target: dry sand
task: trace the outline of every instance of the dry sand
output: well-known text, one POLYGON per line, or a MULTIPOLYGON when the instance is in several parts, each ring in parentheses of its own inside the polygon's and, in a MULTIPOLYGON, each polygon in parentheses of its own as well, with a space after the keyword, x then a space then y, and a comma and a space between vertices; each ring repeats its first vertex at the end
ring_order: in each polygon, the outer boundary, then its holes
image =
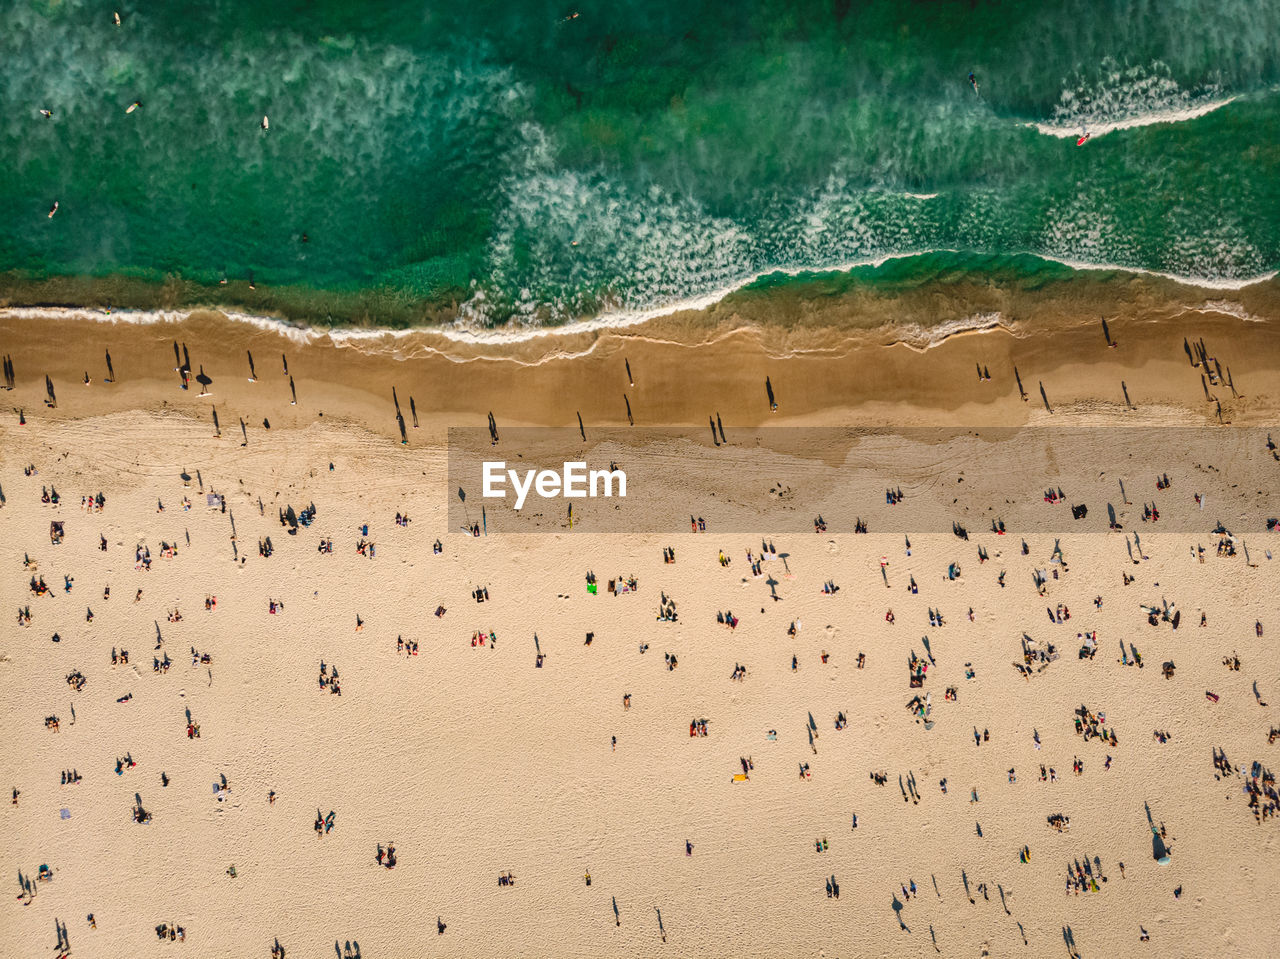
POLYGON ((1272 761, 1280 684, 1276 563, 1262 517, 1276 515, 1279 464, 1264 446, 1277 410, 1277 339, 1270 326, 1213 314, 1185 326, 1112 320, 1113 351, 1092 323, 1033 333, 1022 327, 954 337, 927 351, 866 340, 831 350, 791 349, 775 334, 730 324, 691 349, 667 324, 482 352, 429 337, 307 345, 210 315, 146 327, 0 316, 0 341, 18 373, 0 433, 3 643, 1 786, 22 791, 6 809, 0 861, 34 883, 34 898, 9 900, 0 956, 53 948, 60 921, 76 956, 267 956, 276 936, 291 956, 392 956, 892 956, 1067 955, 1066 933, 1081 955, 1274 955, 1277 820, 1254 821, 1240 773, 1218 778, 1214 747, 1238 768, 1272 761), (1088 452, 1066 456, 1037 429, 1001 438, 1001 469, 964 435, 931 443, 914 434, 832 445, 792 460, 749 457, 724 471, 718 497, 681 481, 680 461, 651 480, 675 512, 703 514, 708 532, 621 533, 590 503, 573 531, 558 520, 524 536, 497 510, 491 536, 465 537, 453 522, 444 428, 498 424, 624 426, 626 394, 641 425, 699 425, 718 410, 729 432, 768 425, 1090 426, 1088 452), (787 522, 823 502, 829 530, 781 533, 775 482, 800 484, 817 463, 833 472, 787 522), (1182 336, 1204 337, 1243 397, 1218 384, 1226 428, 1182 350, 1182 336), (210 398, 178 389, 171 340, 179 339, 213 379, 210 398), (1118 746, 1076 736, 1072 710, 1104 711, 1118 746), (1106 881, 1097 892, 1065 895, 1069 869, 1096 856, 1106 881), (1061 656, 1027 679, 1017 669, 1024 632, 1061 656), (926 635, 935 660, 921 690, 908 688, 908 659, 926 635), (399 444, 391 388, 406 413, 413 395, 422 425, 399 444), (288 536, 277 513, 315 503, 316 522, 288 536), (1172 861, 1156 864, 1145 806, 1170 837, 1172 861), (1180 628, 1149 625, 1142 603, 1181 610, 1180 628), (930 730, 904 708, 915 693, 931 693, 930 730), (1164 435, 1162 457, 1134 456, 1130 441, 1164 435), (318 687, 320 661, 340 670, 341 697, 318 687), (1218 520, 1235 533, 1236 556, 1216 555, 1218 520), (604 586, 618 576, 638 578, 637 592, 611 596, 604 586), (1079 633, 1097 631, 1097 656, 1078 660, 1079 633), (656 621, 661 594, 678 603, 678 623, 656 621), (764 536, 783 554, 749 571, 764 536), (159 923, 183 925, 185 943, 157 940, 159 923), (376 865, 376 846, 395 842, 396 869, 376 865), (332 833, 314 834, 316 810, 337 814, 332 833), (102 490, 103 512, 81 512, 79 497, 102 490), (292 407, 280 353, 286 352, 300 402, 292 407), (31 595, 28 555, 51 594, 31 595), (1105 502, 1115 502, 1124 531, 1107 532, 1105 502), (1121 643, 1140 652, 1144 668, 1121 665, 1121 643), (763 390, 768 375, 782 407, 771 417, 763 390), (475 630, 496 633, 497 648, 471 646, 475 630), (139 543, 151 549, 151 571, 134 568, 139 543), (914 780, 920 802, 904 801, 898 778, 914 780), (742 756, 754 761, 748 782, 732 782, 742 756), (1155 434, 1116 426, 1203 426, 1155 434), (209 489, 226 495, 227 514, 205 504, 209 489), (1161 520, 1144 524, 1141 503, 1156 500, 1161 520), (419 643, 418 656, 397 654, 396 636, 419 643), (1043 503, 1048 486, 1063 487, 1069 503, 1043 503), (708 737, 689 737, 692 718, 709 719, 708 737), (1031 400, 1021 402, 1012 378, 1016 363, 1031 400), (887 485, 902 486, 904 503, 884 504, 887 485), (56 486, 62 505, 42 504, 41 487, 56 486), (1045 823, 1056 812, 1071 817, 1065 834, 1045 823), (1077 501, 1091 506, 1082 526, 1067 511, 1077 501), (849 515, 868 518, 870 534, 854 535, 849 515), (112 648, 129 649, 130 665, 111 666, 112 648), (84 780, 60 787, 59 771, 75 768, 84 780), (119 381, 101 382, 109 348, 119 381), (66 524, 63 543, 49 543, 52 520, 66 524), (1061 625, 1045 615, 1060 603, 1072 612, 1061 625), (722 609, 740 618, 735 630, 716 624, 722 609), (153 819, 132 821, 136 793, 153 819), (42 405, 49 373, 58 406, 42 405), (1070 569, 1051 561, 1058 540, 1070 569), (187 738, 187 708, 202 734, 187 738))

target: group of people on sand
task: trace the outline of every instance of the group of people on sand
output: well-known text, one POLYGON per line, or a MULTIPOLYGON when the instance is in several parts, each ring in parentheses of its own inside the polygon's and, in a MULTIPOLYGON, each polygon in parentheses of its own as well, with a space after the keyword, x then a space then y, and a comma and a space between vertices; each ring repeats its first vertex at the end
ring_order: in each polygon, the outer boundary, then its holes
POLYGON ((336 667, 327 664, 321 660, 318 681, 318 685, 321 690, 327 689, 332 694, 341 695, 341 689, 338 671, 336 667))
POLYGON ((675 601, 663 593, 660 602, 656 619, 661 622, 678 622, 678 614, 675 601))
MULTIPOLYGON (((1280 803, 1272 774, 1255 762, 1248 776, 1242 770, 1232 770, 1224 756, 1218 767, 1221 773, 1241 774, 1249 805, 1259 823, 1274 819, 1280 803)), ((931 702, 923 690, 927 677, 938 677, 929 670, 937 665, 926 638, 926 658, 918 657, 913 649, 908 660, 909 685, 922 691, 907 706, 915 717, 926 722, 930 717, 931 702)), ((1108 727, 1106 713, 1093 711, 1082 705, 1075 712, 1075 732, 1087 742, 1098 737, 1111 746, 1118 744, 1114 728, 1108 727)), ((1092 866, 1087 858, 1068 867, 1067 890, 1069 894, 1098 890, 1108 879, 1102 873, 1101 863, 1095 858, 1092 866)), ((1028 678, 1059 657, 1053 644, 1041 646, 1024 637, 1022 664, 1028 678)), ((762 575, 762 562, 779 556, 771 542, 761 544, 760 555, 747 548, 745 556, 754 576, 762 575)), ((320 689, 341 696, 338 670, 321 660, 318 684, 320 689)), ((396 867, 397 856, 394 844, 377 845, 376 863, 388 869, 396 867)), ((619 576, 609 582, 609 591, 615 595, 638 590, 638 578, 619 576)), ((318 837, 327 835, 336 823, 334 810, 323 816, 318 808, 314 828, 318 837)), ((472 636, 472 647, 496 648, 496 633, 477 629, 472 636)), ((1097 632, 1078 632, 1077 639, 1082 645, 1082 658, 1090 658, 1097 643, 1097 632)), ((1056 607, 1044 606, 1052 623, 1059 624, 1071 619, 1070 610, 1061 602, 1056 607)), ((186 937, 181 927, 167 923, 156 928, 162 939, 181 940, 186 937)), ((663 593, 658 620, 676 621, 675 603, 663 593)), ((690 738, 707 737, 709 730, 709 719, 691 719, 689 732, 690 738)), ((408 656, 418 656, 418 642, 397 636, 396 652, 408 656)), ((145 545, 139 543, 135 556, 139 569, 150 569, 150 553, 145 545)), ((900 783, 906 800, 920 801, 913 777, 909 773, 904 785, 900 783)), ((82 497, 82 509, 100 511, 105 501, 100 492, 96 497, 82 497)), ((1062 832, 1068 828, 1069 817, 1056 813, 1048 817, 1049 826, 1062 832)), ((731 611, 717 612, 717 622, 732 629, 740 622, 731 611)), ((981 747, 991 742, 991 733, 974 725, 975 746, 981 747)), ((1048 572, 1037 571, 1036 587, 1042 595, 1052 584, 1048 572)), ((476 586, 471 594, 478 604, 490 600, 488 586, 476 586)), ((930 627, 943 627, 942 611, 930 607, 928 613, 930 627)), ((740 757, 741 778, 745 780, 754 769, 752 757, 740 757)), ((746 666, 735 662, 730 681, 744 681, 748 672, 746 666)), ((945 581, 960 580, 960 563, 952 562, 946 569, 945 581)), ((372 558, 375 544, 361 537, 356 551, 372 558)), ((1040 781, 1057 782, 1056 769, 1040 765, 1040 781)), ((903 499, 901 488, 885 490, 887 504, 896 505, 903 499)), ((78 671, 67 676, 67 681, 77 692, 84 686, 84 678, 78 671)), ((192 646, 192 664, 211 664, 212 656, 199 652, 192 646)), ((117 775, 136 765, 129 754, 116 762, 117 775)), ((80 782, 81 776, 73 769, 62 773, 63 786, 80 782)), ((112 649, 112 664, 128 664, 128 651, 112 649)), ((823 596, 834 596, 841 588, 828 578, 822 585, 823 596)), ((32 576, 32 591, 44 596, 49 592, 42 577, 38 580, 32 576)), ((827 895, 834 899, 840 895, 834 876, 826 880, 827 895)), ((837 731, 846 728, 849 718, 841 711, 835 714, 834 724, 837 731)), ((703 518, 690 516, 693 532, 705 532, 707 527, 703 518)), ((1055 549, 1053 580, 1067 567, 1055 549)), ((273 550, 270 538, 260 540, 260 555, 269 557, 273 550)), ((871 780, 881 787, 887 783, 887 772, 871 772, 871 780)), ((151 818, 139 802, 134 814, 137 822, 146 822, 151 818)), ((508 872, 498 875, 499 886, 514 885, 515 877, 508 872)), ((1233 655, 1222 660, 1229 670, 1240 670, 1239 659, 1233 655)), ((590 571, 587 575, 587 590, 594 595, 597 590, 597 578, 590 571)), ((410 522, 408 515, 398 511, 395 516, 397 527, 406 528, 410 522)), ((675 561, 675 549, 667 547, 663 549, 663 561, 669 565, 675 561)), ((272 598, 268 605, 270 614, 283 612, 284 604, 272 598)), ((799 764, 800 779, 808 780, 811 774, 808 761, 799 764)), ((668 652, 664 657, 668 671, 677 666, 676 654, 668 652)), ((1083 775, 1084 762, 1076 755, 1073 759, 1073 773, 1083 775)), ((1154 730, 1154 738, 1162 744, 1173 738, 1165 731, 1154 730)), ((948 686, 944 701, 957 702, 956 686, 948 686)), ((916 887, 912 881, 909 892, 903 885, 903 898, 908 901, 916 897, 916 887)), ((718 550, 718 559, 722 567, 731 566, 731 560, 723 550, 718 550)), ((199 726, 188 719, 188 737, 199 737, 199 726)), ((1061 498, 1061 490, 1050 490, 1045 495, 1046 501, 1055 502, 1061 498)), ((44 502, 57 506, 57 490, 45 493, 44 502)), ((46 719, 46 727, 58 732, 58 717, 52 715, 46 719)), ((169 659, 166 653, 163 661, 153 657, 157 670, 168 669, 169 659)), ((815 531, 826 531, 826 521, 820 516, 814 520, 815 531)), ((816 851, 825 852, 828 847, 827 839, 815 839, 816 851)), ((332 552, 332 540, 321 539, 320 552, 332 552)), ((965 663, 964 678, 972 680, 975 676, 971 663, 965 663)), ((793 622, 787 632, 792 637, 799 635, 799 622, 793 622)), ((206 610, 216 608, 216 597, 206 596, 206 610)), ((623 693, 624 712, 631 707, 631 693, 623 693)), ((1017 783, 1015 769, 1010 767, 1007 772, 1009 784, 1017 783)), ((277 942, 272 950, 273 957, 283 957, 284 951, 277 942)), ((907 590, 914 595, 919 589, 913 576, 907 590)), ((886 624, 893 625, 896 619, 890 609, 885 615, 886 624)), ((169 614, 169 621, 176 624, 181 618, 175 609, 169 614)), ((957 536, 968 540, 967 530, 958 526, 957 536)), ((1269 740, 1280 738, 1280 729, 1272 728, 1269 740)), ((858 653, 857 668, 865 665, 865 654, 858 653)), ((866 526, 859 518, 855 532, 865 532, 866 526)), ((177 550, 164 544, 165 555, 175 555, 177 550)), ((433 548, 436 554, 443 552, 443 545, 437 540, 433 548)), ((819 656, 823 664, 828 663, 828 654, 824 649, 819 656)), ((1025 863, 1030 861, 1030 849, 1023 846, 1025 863)), ((766 738, 776 742, 776 731, 770 729, 766 738)), ((938 781, 944 795, 947 790, 947 779, 938 781)), ((817 735, 817 726, 812 725, 810 746, 817 735)), ((987 557, 983 548, 979 547, 980 565, 987 557)), ((539 648, 536 665, 542 666, 543 654, 539 648)), ((799 658, 793 653, 792 668, 797 670, 799 658)), ((362 537, 368 536, 369 529, 367 525, 360 528, 362 537)), ((1095 598, 1095 607, 1102 609, 1102 596, 1095 598)), ((1002 520, 996 530, 999 535, 1005 532, 1002 520)), ((589 632, 585 643, 589 646, 595 634, 589 632)), ((440 605, 436 616, 444 616, 445 608, 440 605)), ((302 526, 311 519, 304 510, 302 526)), ((1035 733, 1036 749, 1040 749, 1039 734, 1035 733)), ((67 592, 71 587, 72 577, 67 576, 67 592)), ((642 642, 639 649, 643 653, 649 646, 642 642)), ((1105 768, 1110 768, 1111 757, 1107 755, 1105 768)), ((969 619, 975 621, 974 611, 970 608, 969 619)), ((617 737, 611 737, 611 742, 616 750, 617 737)), ((887 560, 881 560, 882 571, 887 567, 887 560)), ((855 813, 852 823, 856 829, 858 819, 855 813)), ((437 930, 442 933, 445 925, 441 922, 437 930)), ((975 786, 972 801, 978 800, 975 786)), ((999 585, 1005 585, 1001 571, 999 585)), ((904 622, 911 615, 904 611, 904 622)), ((14 804, 19 793, 14 789, 14 804)), ((1022 554, 1028 554, 1025 542, 1022 554)), ((357 629, 363 624, 357 617, 357 629)), ((855 592, 860 584, 853 583, 855 592)), ((268 798, 274 800, 274 791, 268 798)))
POLYGON ((1075 709, 1074 722, 1075 732, 1083 737, 1086 743, 1092 738, 1100 738, 1105 742, 1109 742, 1111 746, 1118 746, 1118 741, 1113 727, 1109 732, 1106 728, 1106 713, 1101 711, 1096 714, 1083 705, 1075 709))
POLYGON ((185 941, 185 931, 182 926, 165 922, 156 926, 157 937, 162 941, 185 941))
POLYGON ((737 617, 730 611, 717 611, 717 623, 726 626, 731 629, 735 629, 739 621, 737 617))
MULTIPOLYGON (((1248 795, 1248 807, 1253 813, 1258 824, 1270 819, 1274 820, 1280 809, 1280 795, 1277 791, 1275 775, 1259 761, 1253 761, 1249 773, 1245 778, 1244 792, 1248 795)), ((1218 768, 1229 767, 1225 762, 1225 753, 1218 768)))

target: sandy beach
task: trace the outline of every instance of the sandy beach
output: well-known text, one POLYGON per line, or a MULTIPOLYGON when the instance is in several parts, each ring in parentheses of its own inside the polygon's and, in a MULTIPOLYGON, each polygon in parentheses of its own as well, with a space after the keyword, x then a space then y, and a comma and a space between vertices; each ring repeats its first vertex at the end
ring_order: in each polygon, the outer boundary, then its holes
POLYGON ((1020 315, 935 340, 798 322, 769 327, 727 307, 620 328, 473 345, 432 332, 356 337, 287 333, 205 312, 151 323, 0 310, 0 348, 14 369, 0 424, 3 721, 0 786, 11 791, 0 854, 13 877, 0 956, 68 946, 72 956, 329 956, 1049 956, 1274 955, 1273 885, 1279 877, 1273 730, 1280 726, 1280 609, 1276 604, 1280 461, 1268 444, 1280 405, 1280 342, 1273 325, 1214 309, 1142 308, 1107 320, 1048 303, 1063 323, 1020 315), (643 521, 600 500, 534 524, 492 504, 480 537, 461 532, 448 429, 483 426, 494 416, 494 455, 516 460, 520 427, 579 429, 590 458, 606 428, 650 508, 643 521), (625 441, 627 430, 706 429, 719 416, 725 442, 680 446, 625 441), (816 431, 768 446, 761 427, 816 431))

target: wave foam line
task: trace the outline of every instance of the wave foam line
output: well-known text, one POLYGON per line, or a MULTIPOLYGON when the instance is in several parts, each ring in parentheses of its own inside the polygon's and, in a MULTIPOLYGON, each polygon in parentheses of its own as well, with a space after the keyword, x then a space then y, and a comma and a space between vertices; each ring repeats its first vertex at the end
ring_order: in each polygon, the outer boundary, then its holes
POLYGON ((899 328, 899 334, 891 345, 901 345, 916 352, 922 353, 939 345, 954 336, 1003 330, 1013 332, 1013 327, 1006 323, 1004 316, 999 312, 975 314, 964 318, 947 321, 932 327, 925 327, 915 323, 906 324, 899 328))
POLYGON ((828 267, 780 267, 767 269, 751 274, 715 291, 648 309, 611 312, 561 325, 513 330, 508 329, 494 330, 474 329, 458 326, 442 328, 439 332, 448 339, 473 344, 526 342, 541 336, 575 334, 630 327, 679 312, 706 310, 734 293, 765 277, 778 274, 793 276, 809 273, 822 274, 847 272, 860 267, 878 267, 891 260, 909 258, 918 254, 894 254, 828 267))
MULTIPOLYGON (((560 325, 531 328, 476 329, 458 325, 439 327, 325 329, 274 317, 226 310, 214 305, 179 311, 111 310, 88 308, 40 307, 0 307, 0 315, 32 319, 65 319, 141 325, 184 322, 192 313, 212 311, 304 345, 327 338, 336 345, 389 339, 396 340, 416 334, 431 333, 460 344, 483 346, 524 343, 541 337, 568 336, 628 328, 680 312, 705 310, 761 278, 779 274, 790 276, 842 273, 863 267, 878 267, 890 261, 911 259, 924 254, 974 252, 942 249, 901 254, 893 254, 831 266, 779 267, 761 270, 713 292, 646 309, 612 312, 560 325)), ((1022 250, 1022 254, 1057 263, 1078 271, 1115 272, 1155 276, 1194 288, 1233 291, 1273 280, 1280 271, 1242 279, 1213 279, 1190 277, 1136 267, 1088 263, 1022 250)))
MULTIPOLYGON (((650 309, 613 312, 561 325, 521 329, 475 329, 459 326, 439 328, 438 332, 447 339, 468 344, 505 344, 525 342, 544 336, 569 335, 630 327, 679 312, 705 310, 715 305, 728 296, 763 278, 774 275, 831 274, 848 272, 861 267, 878 267, 890 261, 905 260, 928 254, 973 252, 956 250, 940 249, 903 254, 893 254, 831 266, 778 267, 761 270, 719 290, 650 309)), ((1280 271, 1274 271, 1254 277, 1240 279, 1224 278, 1211 279, 1185 276, 1137 267, 1088 263, 1023 250, 1025 255, 1060 264, 1079 271, 1122 272, 1155 276, 1188 286, 1206 289, 1234 291, 1272 280, 1280 271)))
POLYGON ((1210 314, 1214 313, 1231 316, 1244 322, 1255 323, 1266 323, 1267 319, 1248 312, 1240 304, 1222 300, 1207 301, 1198 307, 1187 306, 1181 309, 1177 315, 1183 315, 1189 312, 1204 314, 1210 314))
POLYGON ((1253 285, 1268 282, 1280 274, 1280 270, 1274 270, 1257 276, 1246 278, 1198 278, 1138 267, 1097 264, 1033 253, 1031 255, 1056 262, 1075 270, 1084 271, 1122 272, 1160 277, 1186 286, 1204 289, 1237 291, 1253 285))
POLYGON ((1059 138, 1078 138, 1083 130, 1096 137, 1119 130, 1159 124, 1181 122, 1197 118, 1217 110, 1240 98, 1237 94, 1226 98, 1179 109, 1156 110, 1111 121, 1092 123, 1082 120, 1080 124, 1072 126, 1064 123, 1038 122, 1028 122, 1023 125, 1034 128, 1042 134, 1059 138))
POLYGON ((366 329, 318 329, 309 325, 269 316, 232 311, 214 305, 183 311, 77 308, 71 307, 0 307, 0 315, 36 320, 75 320, 140 326, 170 323, 179 324, 187 320, 195 313, 216 312, 232 321, 246 324, 268 333, 278 334, 299 345, 307 345, 326 337, 337 343, 347 340, 404 337, 424 330, 420 328, 394 329, 388 328, 366 329))

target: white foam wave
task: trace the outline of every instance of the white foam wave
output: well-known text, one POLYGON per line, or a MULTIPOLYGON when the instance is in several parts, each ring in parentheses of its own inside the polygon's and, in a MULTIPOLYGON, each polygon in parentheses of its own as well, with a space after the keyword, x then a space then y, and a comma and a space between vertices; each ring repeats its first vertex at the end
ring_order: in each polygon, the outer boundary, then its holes
POLYGON ((1147 65, 1123 67, 1111 58, 1098 65, 1093 79, 1078 78, 1074 84, 1063 90, 1050 118, 1046 121, 1027 123, 1043 134, 1063 138, 1078 137, 1083 130, 1096 137, 1117 130, 1163 123, 1181 122, 1208 114, 1232 102, 1236 96, 1223 96, 1222 88, 1217 83, 1208 83, 1194 90, 1186 90, 1175 80, 1169 67, 1158 60, 1147 65))
POLYGON ((1085 271, 1122 272, 1161 277, 1186 286, 1204 289, 1236 291, 1274 279, 1280 272, 1276 270, 1250 277, 1240 278, 1213 278, 1193 277, 1174 273, 1129 266, 1122 266, 1092 263, 1066 258, 1050 257, 1039 254, 1031 254, 1060 263, 1073 269, 1085 271))
POLYGON ((438 330, 447 339, 468 343, 513 343, 524 342, 544 336, 569 335, 629 327, 680 312, 705 310, 715 305, 731 294, 765 277, 779 274, 793 276, 809 273, 822 274, 848 272, 859 267, 870 266, 877 267, 895 257, 885 256, 832 267, 810 268, 780 267, 745 276, 731 284, 709 293, 676 301, 648 309, 615 311, 555 326, 543 326, 520 329, 500 328, 492 329, 468 327, 460 324, 438 330))
MULTIPOLYGON (((33 320, 58 320, 91 321, 113 324, 134 325, 181 324, 195 312, 213 310, 221 313, 232 321, 248 324, 266 332, 279 334, 300 345, 306 345, 325 333, 303 325, 272 317, 225 310, 215 307, 186 311, 162 310, 116 310, 85 308, 42 307, 0 307, 0 317, 14 317, 33 320)), ((370 332, 379 335, 401 331, 345 331, 332 331, 340 334, 370 332)))
MULTIPOLYGON (((544 336, 571 335, 633 326, 680 312, 708 309, 733 293, 763 278, 774 275, 798 276, 804 274, 822 275, 844 273, 860 267, 878 267, 888 262, 931 253, 955 253, 951 250, 931 250, 910 254, 890 255, 833 266, 813 267, 782 267, 764 270, 714 292, 645 310, 616 311, 562 325, 520 329, 502 328, 470 328, 460 324, 438 330, 446 338, 459 342, 481 344, 496 344, 526 342, 544 336)), ((1120 272, 1158 276, 1187 286, 1218 290, 1238 290, 1274 279, 1280 271, 1273 271, 1256 277, 1240 279, 1204 279, 1132 267, 1090 263, 1029 253, 1034 256, 1082 271, 1120 272)), ((950 322, 964 325, 973 321, 973 317, 950 322)), ((930 329, 944 329, 945 323, 930 329)))
POLYGON ((925 327, 915 323, 907 324, 899 328, 899 334, 895 342, 918 352, 924 352, 937 346, 954 336, 971 333, 983 333, 1001 329, 1012 329, 1000 312, 988 312, 948 321, 931 327, 925 327))
POLYGON ((1060 138, 1078 138, 1083 130, 1089 132, 1091 139, 1118 130, 1167 123, 1181 122, 1197 118, 1217 110, 1237 100, 1238 96, 1230 96, 1222 99, 1202 103, 1195 106, 1176 109, 1160 109, 1122 119, 1097 122, 1082 122, 1071 124, 1048 122, 1027 122, 1026 126, 1033 127, 1042 134, 1060 138))
MULTIPOLYGON (((487 328, 468 326, 463 320, 448 326, 399 329, 385 328, 317 328, 275 317, 226 310, 213 306, 183 311, 109 310, 102 309, 49 307, 0 307, 0 317, 15 317, 34 320, 76 320, 141 325, 183 322, 196 311, 218 311, 234 322, 245 323, 263 331, 278 334, 301 346, 327 339, 337 345, 399 340, 418 333, 433 333, 458 344, 501 345, 527 342, 543 337, 569 336, 630 327, 680 312, 706 310, 740 289, 768 276, 823 275, 845 273, 860 267, 878 267, 888 262, 933 253, 958 253, 954 250, 931 250, 869 258, 833 266, 781 267, 759 271, 712 292, 645 309, 615 311, 555 326, 487 328)), ((1276 278, 1280 270, 1244 279, 1203 279, 1132 267, 1093 263, 1027 253, 1081 271, 1117 272, 1158 276, 1194 288, 1235 291, 1276 278)), ((982 314, 929 327, 904 326, 901 342, 921 342, 941 335, 937 342, 956 333, 991 328, 1004 322, 1000 314, 982 314)), ((1262 321, 1251 315, 1243 315, 1224 301, 1208 301, 1202 309, 1234 315, 1251 322, 1262 321)))
POLYGON ((1195 90, 1183 90, 1167 65, 1158 60, 1138 67, 1123 67, 1113 59, 1105 59, 1091 74, 1091 78, 1079 77, 1062 92, 1050 118, 1027 125, 1051 137, 1078 137, 1084 130, 1096 138, 1121 129, 1195 119, 1229 104, 1236 96, 1222 96, 1222 88, 1216 83, 1206 83, 1195 90))
POLYGON ((1189 312, 1204 313, 1213 313, 1231 316, 1244 322, 1255 323, 1264 323, 1268 321, 1264 318, 1250 313, 1239 303, 1223 300, 1210 300, 1197 307, 1187 307, 1181 310, 1179 314, 1189 312))

